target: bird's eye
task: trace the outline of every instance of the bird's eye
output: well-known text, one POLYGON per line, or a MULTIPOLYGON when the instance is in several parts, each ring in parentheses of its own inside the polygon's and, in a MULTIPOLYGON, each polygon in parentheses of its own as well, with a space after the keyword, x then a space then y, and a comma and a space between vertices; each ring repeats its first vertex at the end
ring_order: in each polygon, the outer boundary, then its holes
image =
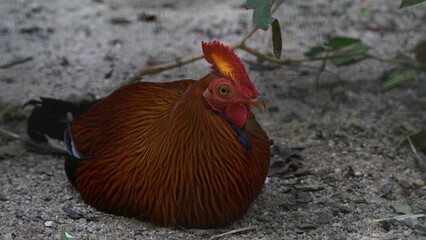
POLYGON ((226 86, 220 86, 219 89, 219 93, 222 95, 229 95, 230 91, 226 86))

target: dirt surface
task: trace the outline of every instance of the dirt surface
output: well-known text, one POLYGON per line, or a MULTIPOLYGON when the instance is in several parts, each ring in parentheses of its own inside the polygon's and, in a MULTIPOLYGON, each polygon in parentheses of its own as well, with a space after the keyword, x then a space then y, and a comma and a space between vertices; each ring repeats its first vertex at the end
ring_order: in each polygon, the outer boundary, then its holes
MULTIPOLYGON (((399 215, 391 204, 407 203, 415 213, 426 212, 426 175, 419 167, 413 154, 404 141, 407 136, 426 127, 426 97, 416 90, 426 83, 425 74, 400 87, 386 91, 381 90, 382 75, 398 66, 367 60, 351 66, 338 68, 329 63, 320 77, 318 86, 316 79, 321 62, 307 63, 297 66, 281 66, 263 62, 244 52, 236 51, 247 66, 250 75, 268 105, 268 110, 255 114, 275 144, 299 149, 304 167, 287 175, 268 178, 260 195, 244 218, 224 229, 201 230, 160 227, 135 219, 111 215, 98 211, 84 203, 64 174, 62 157, 36 154, 23 150, 17 141, 0 136, 0 239, 59 239, 62 229, 80 239, 206 239, 216 234, 251 226, 257 227, 240 233, 227 235, 224 239, 425 239, 426 218, 401 222, 371 221, 399 215), (74 219, 69 216, 70 210, 74 212, 74 219)), ((200 41, 219 40, 227 44, 236 42, 251 29, 251 11, 243 7, 244 1, 177 1, 159 0, 149 3, 133 0, 54 1, 4 0, 0 2, 0 97, 1 126, 23 135, 25 131, 24 121, 30 110, 18 107, 29 100, 44 96, 62 98, 85 95, 102 97, 118 87, 141 67, 152 64, 173 61, 187 55, 200 53, 200 41), (138 21, 137 16, 142 13, 156 16, 155 21, 138 21), (12 66, 3 66, 18 60, 28 60, 12 66)), ((290 0, 284 2, 275 15, 280 20, 283 34, 285 58, 301 58, 308 47, 332 36, 347 36, 360 38, 371 47, 372 53, 389 58, 396 56, 398 52, 414 57, 410 51, 421 39, 425 40, 426 4, 399 10, 399 1, 352 1, 310 1, 290 0)), ((203 60, 179 68, 144 77, 143 81, 169 81, 185 78, 198 79, 209 72, 209 65, 203 60)), ((269 33, 259 31, 247 43, 262 52, 271 49, 269 33)), ((276 155, 271 160, 280 160, 276 155)))

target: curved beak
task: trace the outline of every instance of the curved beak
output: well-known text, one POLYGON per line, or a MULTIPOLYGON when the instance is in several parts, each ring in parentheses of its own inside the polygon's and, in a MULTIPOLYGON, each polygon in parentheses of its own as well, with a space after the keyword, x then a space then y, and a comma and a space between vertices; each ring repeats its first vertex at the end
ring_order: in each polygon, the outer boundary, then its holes
POLYGON ((266 106, 262 99, 259 97, 257 97, 257 98, 245 101, 245 103, 255 107, 263 111, 266 109, 266 106))

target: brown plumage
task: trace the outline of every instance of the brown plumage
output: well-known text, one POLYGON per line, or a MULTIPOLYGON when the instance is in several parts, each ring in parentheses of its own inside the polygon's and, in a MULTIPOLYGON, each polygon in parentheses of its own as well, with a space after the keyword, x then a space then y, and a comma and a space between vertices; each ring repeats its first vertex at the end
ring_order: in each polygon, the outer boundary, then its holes
POLYGON ((178 225, 205 228, 226 226, 244 215, 252 202, 260 192, 268 171, 270 150, 268 137, 251 113, 249 105, 264 107, 257 96, 258 94, 247 75, 240 78, 238 72, 233 70, 243 65, 227 59, 227 55, 235 56, 233 51, 217 42, 203 43, 206 59, 213 64, 213 72, 199 80, 183 80, 167 83, 139 82, 120 88, 107 97, 99 101, 70 123, 70 148, 75 157, 67 159, 66 168, 69 178, 80 192, 82 197, 86 202, 100 210, 121 215, 137 217, 163 225, 178 225), (214 55, 218 51, 222 55, 214 55))

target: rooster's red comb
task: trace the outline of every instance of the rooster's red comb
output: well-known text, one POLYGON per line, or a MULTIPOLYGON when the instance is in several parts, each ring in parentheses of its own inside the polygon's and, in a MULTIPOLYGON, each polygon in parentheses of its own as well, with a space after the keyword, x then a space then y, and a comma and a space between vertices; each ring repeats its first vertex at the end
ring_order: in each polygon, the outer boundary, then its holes
POLYGON ((212 69, 218 71, 223 75, 239 84, 245 85, 251 89, 254 89, 254 86, 249 77, 244 66, 239 57, 235 54, 233 50, 218 41, 206 42, 202 41, 202 48, 204 56, 207 61, 212 64, 212 69))

